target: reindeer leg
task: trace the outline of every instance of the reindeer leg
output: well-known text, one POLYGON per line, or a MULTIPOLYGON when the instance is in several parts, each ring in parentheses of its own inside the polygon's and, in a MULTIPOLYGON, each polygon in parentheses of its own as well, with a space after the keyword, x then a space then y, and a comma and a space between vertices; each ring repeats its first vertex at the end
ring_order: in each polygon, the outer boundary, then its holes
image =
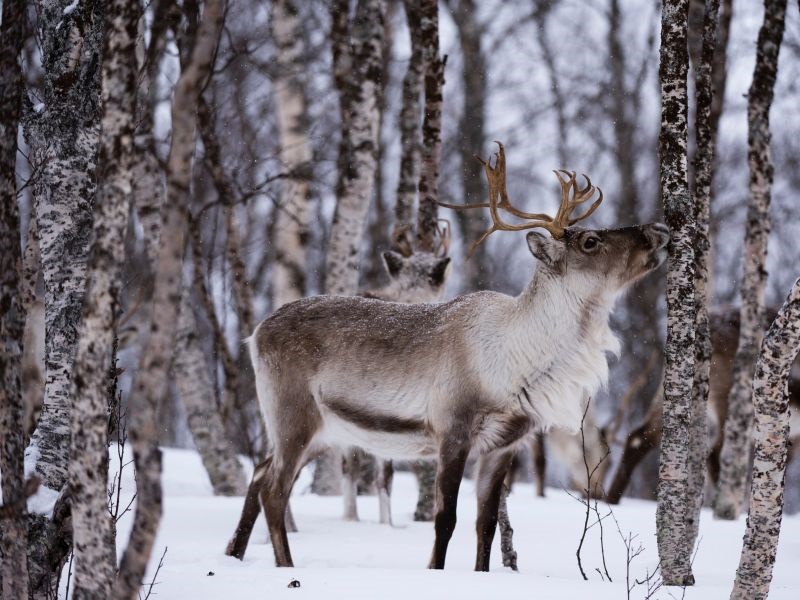
POLYGON ((633 472, 636 467, 641 461, 652 449, 660 444, 661 438, 661 430, 653 427, 649 421, 634 431, 628 436, 624 450, 611 485, 604 500, 610 504, 618 504, 628 485, 633 472))
POLYGON ((391 492, 393 477, 393 464, 391 460, 385 460, 377 459, 377 482, 376 480, 379 502, 379 523, 392 525, 391 512, 391 492))
POLYGON ((532 460, 534 467, 534 475, 536 490, 537 497, 545 497, 545 484, 546 462, 545 434, 541 432, 536 432, 531 441, 531 450, 532 460))
POLYGON ((253 527, 261 509, 259 503, 259 494, 264 485, 266 472, 270 467, 273 458, 269 456, 266 460, 260 463, 255 467, 252 479, 248 488, 239 522, 232 538, 229 542, 225 551, 226 555, 235 557, 242 561, 246 550, 253 527))
POLYGON ((477 540, 477 551, 475 567, 475 571, 489 571, 491 548, 497 525, 500 497, 505 478, 514 457, 515 452, 503 448, 482 456, 480 460, 477 482, 478 517, 476 522, 477 540))
POLYGON ((349 521, 358 521, 357 506, 357 491, 360 468, 359 450, 354 447, 349 447, 344 453, 342 460, 343 474, 344 520, 349 521))
MULTIPOLYGON (((458 493, 469 449, 468 443, 460 442, 456 444, 445 442, 440 448, 436 482, 436 511, 434 520, 435 530, 435 542, 428 568, 433 569, 443 569, 448 545, 456 524, 457 517, 456 513, 458 493)), ((454 434, 448 435, 446 439, 468 439, 467 435, 454 434)))

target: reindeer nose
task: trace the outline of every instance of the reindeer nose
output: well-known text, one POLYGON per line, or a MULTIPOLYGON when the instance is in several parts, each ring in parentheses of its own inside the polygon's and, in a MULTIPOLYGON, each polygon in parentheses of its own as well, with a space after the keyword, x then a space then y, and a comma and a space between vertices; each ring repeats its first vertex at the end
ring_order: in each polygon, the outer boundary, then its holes
POLYGON ((663 248, 670 241, 670 231, 667 225, 657 222, 645 226, 645 232, 657 249, 663 248))

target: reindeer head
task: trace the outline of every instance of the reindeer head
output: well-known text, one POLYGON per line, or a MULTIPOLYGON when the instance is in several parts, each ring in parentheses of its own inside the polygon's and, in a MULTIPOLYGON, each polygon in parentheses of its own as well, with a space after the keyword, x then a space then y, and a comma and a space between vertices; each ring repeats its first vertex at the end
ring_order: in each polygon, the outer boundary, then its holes
POLYGON ((448 220, 440 219, 437 228, 438 240, 432 252, 414 251, 413 236, 410 227, 399 227, 393 233, 393 250, 383 252, 384 265, 391 281, 381 292, 370 294, 383 299, 405 303, 428 302, 437 302, 441 299, 449 269, 450 258, 447 256, 450 238, 450 229, 448 220))
POLYGON ((607 292, 614 295, 650 271, 656 268, 666 259, 669 231, 666 225, 658 223, 616 229, 590 230, 574 225, 592 214, 602 202, 603 194, 585 174, 586 185, 582 188, 578 185, 575 172, 562 170, 554 171, 561 185, 561 202, 555 217, 539 213, 529 213, 519 210, 510 203, 506 187, 506 168, 504 146, 497 141, 499 148, 494 166, 488 161, 476 157, 484 166, 489 188, 489 203, 465 205, 440 204, 449 208, 489 208, 493 224, 473 245, 472 250, 495 231, 518 231, 536 228, 546 229, 553 237, 548 237, 538 232, 530 232, 526 237, 531 252, 551 274, 561 277, 576 292, 593 294, 607 292), (572 216, 577 207, 594 197, 596 192, 599 196, 584 213, 578 216, 572 216), (521 223, 509 223, 503 220, 501 210, 525 221, 521 223))

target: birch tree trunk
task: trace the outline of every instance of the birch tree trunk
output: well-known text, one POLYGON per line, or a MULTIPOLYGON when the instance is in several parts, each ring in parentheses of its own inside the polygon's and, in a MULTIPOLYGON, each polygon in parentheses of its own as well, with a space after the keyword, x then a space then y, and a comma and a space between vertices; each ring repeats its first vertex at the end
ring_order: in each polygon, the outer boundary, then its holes
POLYGON ((92 205, 95 193, 95 173, 100 124, 100 72, 104 19, 102 2, 88 0, 67 11, 69 0, 41 0, 38 4, 39 36, 42 41, 42 62, 44 69, 44 102, 25 118, 25 133, 34 161, 41 169, 33 191, 45 295, 45 394, 39 422, 26 451, 26 459, 43 482, 38 494, 48 496, 55 504, 53 514, 29 515, 29 592, 36 597, 48 597, 69 549, 71 532, 69 525, 58 521, 69 516, 69 497, 64 493, 68 477, 72 370, 84 293, 86 268, 92 225, 92 205))
MULTIPOLYGON (((241 362, 250 360, 240 352, 238 363, 229 348, 206 285, 202 268, 203 257, 201 251, 202 237, 198 222, 194 222, 191 226, 194 263, 194 286, 210 320, 224 375, 224 385, 221 410, 222 421, 229 431, 236 432, 245 442, 245 450, 255 462, 260 462, 267 444, 266 431, 254 394, 243 394, 240 386, 241 362), (249 425, 255 421, 257 439, 252 439, 249 425)), ((246 266, 241 256, 241 240, 234 206, 225 206, 224 211, 226 235, 225 252, 232 276, 232 293, 242 339, 250 335, 255 327, 252 288, 247 277, 246 266)), ((198 112, 198 121, 204 148, 204 163, 213 181, 219 198, 233 202, 237 193, 230 179, 222 167, 222 153, 216 131, 215 116, 205 100, 201 97, 198 112)))
POLYGON ((168 375, 174 343, 182 288, 181 281, 185 236, 188 222, 187 209, 191 178, 192 159, 195 147, 196 114, 199 97, 211 71, 218 39, 224 18, 224 0, 207 0, 190 58, 176 85, 172 105, 172 138, 167 167, 167 198, 163 218, 164 225, 155 272, 154 295, 149 338, 133 383, 129 409, 129 425, 137 476, 137 504, 131 536, 122 559, 113 597, 118 600, 135 600, 145 572, 161 517, 161 455, 157 443, 157 424, 155 420, 158 404, 167 395, 168 375))
MULTIPOLYGON (((461 168, 462 189, 465 203, 486 202, 487 191, 481 166, 473 156, 481 151, 486 140, 485 127, 487 92, 487 76, 486 59, 481 46, 483 31, 477 20, 478 4, 473 0, 446 0, 458 31, 462 60, 463 105, 458 127, 461 168)), ((463 291, 473 291, 486 288, 489 283, 489 260, 485 245, 481 244, 475 250, 471 258, 462 264, 461 271, 463 291)), ((456 211, 456 217, 465 245, 478 238, 488 228, 484 211, 456 211)))
POLYGON ((695 313, 694 374, 689 431, 688 495, 684 554, 692 555, 699 530, 700 513, 703 502, 707 453, 707 410, 711 354, 712 350, 707 309, 709 270, 709 218, 714 159, 714 134, 710 117, 713 93, 712 66, 715 53, 719 0, 706 0, 703 21, 702 46, 699 63, 695 64, 696 92, 695 132, 696 137, 694 211, 696 227, 694 247, 695 257, 694 291, 695 297, 695 313))
POLYGON ((764 20, 758 36, 754 73, 748 96, 748 131, 749 199, 745 231, 741 293, 742 302, 739 340, 732 376, 733 382, 728 399, 728 412, 724 427, 724 438, 720 459, 720 472, 714 514, 716 518, 735 519, 739 516, 744 498, 751 443, 753 409, 751 397, 751 382, 763 330, 764 292, 767 277, 766 264, 768 239, 771 226, 769 212, 773 174, 770 146, 771 135, 769 117, 777 74, 779 53, 785 25, 786 0, 765 0, 764 20))
MULTIPOLYGON (((379 98, 381 86, 385 6, 384 0, 364 0, 359 3, 351 31, 346 22, 348 2, 339 0, 332 4, 334 70, 336 85, 339 90, 342 122, 336 209, 334 213, 326 259, 325 293, 333 295, 353 295, 357 292, 359 275, 359 252, 373 187, 377 163, 379 111, 379 98)), ((312 489, 315 494, 333 495, 341 493, 341 453, 335 450, 327 450, 317 460, 312 489)))
POLYGON ((297 3, 293 0, 274 0, 271 21, 271 32, 276 47, 275 64, 276 76, 273 80, 278 123, 281 163, 288 176, 283 179, 274 231, 275 260, 273 270, 273 309, 303 297, 306 289, 307 249, 309 238, 309 187, 312 175, 311 168, 312 155, 308 135, 308 120, 305 82, 303 76, 303 62, 306 52, 297 3))
POLYGON ((441 160, 441 140, 443 92, 445 80, 444 74, 445 60, 439 56, 439 33, 438 4, 437 0, 422 0, 420 12, 421 18, 421 29, 420 36, 425 68, 424 83, 425 96, 423 125, 422 129, 423 141, 421 171, 419 186, 419 205, 417 219, 417 249, 424 252, 434 252, 436 243, 438 224, 438 182, 441 160))
POLYGON ((688 59, 687 38, 688 0, 664 0, 662 7, 660 66, 659 70, 662 104, 659 150, 661 166, 661 191, 666 221, 671 231, 671 244, 667 280, 667 298, 668 316, 665 361, 663 418, 663 433, 659 468, 658 503, 656 518, 658 547, 662 577, 665 585, 692 585, 694 581, 684 539, 686 528, 685 519, 690 505, 688 468, 692 386, 694 375, 694 335, 695 313, 694 282, 694 249, 695 229, 694 214, 687 176, 687 115, 688 109, 687 86, 688 59))
POLYGON ((140 13, 139 0, 113 0, 107 9, 102 74, 103 104, 102 128, 97 173, 98 189, 95 203, 94 238, 90 253, 85 297, 76 353, 72 388, 70 482, 72 497, 74 597, 103 600, 110 595, 116 568, 115 532, 108 509, 107 484, 108 460, 108 430, 109 412, 107 389, 120 301, 121 269, 124 258, 124 240, 130 208, 135 124, 134 118, 138 70, 135 57, 136 28, 140 13))
POLYGON ((186 287, 183 293, 176 343, 177 351, 173 366, 175 379, 181 400, 186 411, 189 428, 211 482, 216 495, 231 496, 244 495, 247 487, 244 472, 231 445, 227 440, 223 424, 217 409, 209 374, 210 370, 197 337, 197 325, 193 308, 190 300, 192 288, 186 287))
POLYGON ((350 97, 347 130, 342 130, 342 135, 348 137, 349 159, 338 198, 332 224, 326 262, 326 293, 334 295, 354 295, 358 288, 359 262, 359 249, 374 182, 379 120, 378 101, 381 73, 381 54, 383 47, 385 4, 384 0, 365 0, 360 2, 352 28, 353 48, 346 94, 350 97))
POLYGON ((2 23, 0 27, 0 474, 2 478, 2 504, 12 510, 0 522, 0 595, 7 600, 28 600, 26 497, 24 491, 23 457, 25 446, 24 407, 20 381, 24 319, 24 308, 21 297, 20 273, 22 260, 19 213, 17 204, 15 168, 23 89, 20 55, 26 35, 26 19, 25 2, 4 0, 2 10, 2 23))
POLYGON ((392 249, 406 256, 412 251, 415 207, 420 178, 420 160, 421 146, 420 124, 422 111, 421 104, 421 96, 425 66, 421 41, 421 14, 418 0, 403 0, 410 39, 411 53, 402 88, 402 105, 400 115, 400 137, 401 157, 398 183, 394 213, 395 219, 391 233, 392 249))
POLYGON ((777 317, 764 338, 753 381, 753 402, 755 414, 755 444, 752 485, 747 523, 740 560, 730 600, 765 600, 768 595, 776 554, 783 510, 785 479, 789 441, 788 378, 792 365, 800 350, 800 279, 797 279, 777 317))

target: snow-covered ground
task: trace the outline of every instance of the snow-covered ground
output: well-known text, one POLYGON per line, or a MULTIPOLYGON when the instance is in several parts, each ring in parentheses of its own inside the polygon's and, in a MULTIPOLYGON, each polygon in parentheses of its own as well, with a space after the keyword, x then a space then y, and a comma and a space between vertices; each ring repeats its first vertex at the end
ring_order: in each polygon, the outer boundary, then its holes
MULTIPOLYGON (((325 498, 306 493, 310 474, 302 474, 291 503, 300 532, 289 536, 296 569, 276 569, 263 518, 259 518, 243 563, 222 553, 237 521, 243 499, 214 497, 197 453, 167 448, 164 452, 164 515, 147 578, 149 582, 164 548, 168 549, 151 598, 198 600, 204 599, 227 600, 303 598, 391 600, 520 598, 541 600, 626 599, 625 548, 611 518, 604 520, 604 544, 608 571, 614 582, 603 581, 595 569, 602 569, 598 527, 591 529, 582 555, 589 582, 582 580, 574 555, 583 524, 584 506, 561 490, 549 489, 545 499, 535 498, 530 485, 516 485, 508 502, 520 570, 517 574, 501 567, 499 540, 496 536, 491 573, 472 573, 475 550, 474 520, 476 512, 474 486, 468 479, 462 485, 458 510, 459 521, 448 552, 446 570, 437 572, 425 569, 433 539, 432 524, 412 522, 412 512, 416 497, 416 484, 411 474, 397 473, 394 486, 393 504, 395 527, 379 526, 376 497, 359 497, 360 523, 343 522, 341 498, 325 498), (291 579, 299 580, 301 588, 287 588, 291 579)), ((701 526, 701 539, 694 566, 697 585, 686 590, 686 599, 728 599, 739 555, 745 522, 717 522, 704 510, 701 526)), ((645 550, 631 563, 631 579, 644 577, 658 562, 654 527, 655 503, 625 499, 614 511, 623 533, 637 535, 645 550)), ((785 517, 770 599, 800 599, 800 517, 785 517)), ((133 512, 119 522, 118 546, 121 553, 127 541, 133 512)), ((653 598, 682 598, 683 592, 680 588, 660 589, 653 598)), ((123 497, 134 488, 130 465, 123 477, 123 497)), ((639 585, 632 592, 630 598, 645 598, 645 589, 639 585)))

